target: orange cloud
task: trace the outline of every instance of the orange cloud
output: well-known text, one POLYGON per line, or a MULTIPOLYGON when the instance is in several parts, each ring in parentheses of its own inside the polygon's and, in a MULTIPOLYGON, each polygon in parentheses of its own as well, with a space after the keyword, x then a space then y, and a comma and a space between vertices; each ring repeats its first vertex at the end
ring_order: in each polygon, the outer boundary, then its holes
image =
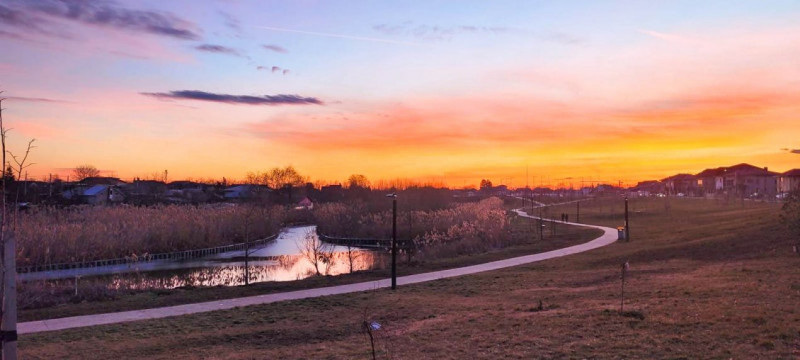
MULTIPOLYGON (((326 117, 299 115, 245 125, 244 130, 271 143, 294 149, 297 153, 346 154, 343 166, 357 169, 372 161, 385 162, 389 159, 399 159, 413 163, 409 176, 425 178, 448 177, 455 186, 468 179, 471 183, 483 177, 518 178, 526 163, 552 178, 574 176, 619 179, 629 182, 733 162, 745 161, 737 150, 761 144, 774 132, 799 132, 800 128, 790 121, 793 111, 800 109, 800 96, 795 93, 781 93, 756 89, 734 90, 721 88, 659 101, 636 104, 620 109, 571 106, 559 102, 530 99, 507 101, 461 98, 443 98, 413 101, 408 105, 389 105, 380 113, 352 112, 326 117)), ((391 164, 390 169, 375 167, 373 176, 389 177, 399 164, 391 164)))

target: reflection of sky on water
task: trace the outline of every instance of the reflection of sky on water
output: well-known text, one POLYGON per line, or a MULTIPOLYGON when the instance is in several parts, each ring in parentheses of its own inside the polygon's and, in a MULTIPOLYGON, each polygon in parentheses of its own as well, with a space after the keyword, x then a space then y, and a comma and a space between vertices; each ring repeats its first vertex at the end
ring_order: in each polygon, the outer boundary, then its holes
MULTIPOLYGON (((51 275, 40 279, 64 279, 53 283, 70 282, 77 276, 96 282, 105 279, 109 280, 109 287, 115 289, 127 289, 172 288, 187 286, 232 286, 244 284, 244 251, 232 251, 202 259, 186 261, 138 263, 138 264, 58 271, 39 275, 51 275)), ((249 261, 250 282, 279 281, 290 281, 303 279, 315 275, 314 264, 300 251, 308 233, 316 237, 315 226, 285 228, 275 241, 262 247, 251 249, 249 255, 255 259, 249 261), (268 256, 271 260, 263 260, 268 256)), ((350 272, 350 261, 346 247, 338 246, 331 246, 332 256, 328 263, 319 262, 319 270, 322 275, 337 275, 350 272)), ((353 271, 367 270, 378 266, 383 261, 383 255, 374 252, 357 250, 352 252, 353 271)), ((38 279, 33 277, 22 281, 38 279)), ((34 273, 19 275, 30 275, 34 273)))
MULTIPOLYGON (((251 256, 258 257, 263 257, 285 255, 296 255, 301 253, 300 249, 308 233, 316 239, 316 226, 302 226, 296 227, 284 228, 276 239, 265 246, 255 249, 250 250, 251 256)), ((221 258, 244 257, 244 250, 240 251, 234 251, 216 255, 211 258, 221 258)), ((334 252, 346 252, 348 248, 341 246, 332 246, 334 252)))
MULTIPOLYGON (((244 262, 229 262, 227 266, 190 269, 166 272, 153 272, 122 274, 113 277, 110 287, 116 289, 126 289, 173 288, 187 286, 234 286, 244 284, 244 262)), ((250 283, 269 281, 290 281, 303 279, 315 275, 314 267, 310 260, 301 255, 282 256, 277 260, 250 262, 250 283)), ((350 262, 346 252, 333 253, 332 262, 320 264, 320 271, 322 275, 338 275, 350 272, 350 262)), ((353 261, 353 271, 357 271, 371 269, 376 263, 380 263, 380 255, 369 251, 356 252, 353 261)))

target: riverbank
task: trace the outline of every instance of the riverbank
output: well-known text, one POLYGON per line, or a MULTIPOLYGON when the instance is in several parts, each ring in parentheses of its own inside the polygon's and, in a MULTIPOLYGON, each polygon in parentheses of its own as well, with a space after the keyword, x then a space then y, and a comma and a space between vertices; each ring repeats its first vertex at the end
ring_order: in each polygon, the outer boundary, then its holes
MULTIPOLYGON (((389 275, 388 269, 379 268, 335 276, 314 276, 296 281, 255 283, 248 286, 184 287, 180 288, 145 291, 133 293, 120 293, 102 300, 63 304, 44 308, 24 310, 19 313, 19 322, 38 320, 169 306, 225 299, 338 285, 383 279, 389 275)), ((559 226, 558 232, 554 235, 546 234, 543 241, 538 241, 538 233, 534 233, 531 221, 514 216, 511 223, 512 236, 517 237, 520 244, 482 254, 443 258, 421 262, 413 261, 409 265, 404 257, 399 258, 398 274, 402 276, 483 263, 523 255, 538 253, 565 247, 585 242, 597 237, 601 232, 597 230, 568 226, 559 226)))

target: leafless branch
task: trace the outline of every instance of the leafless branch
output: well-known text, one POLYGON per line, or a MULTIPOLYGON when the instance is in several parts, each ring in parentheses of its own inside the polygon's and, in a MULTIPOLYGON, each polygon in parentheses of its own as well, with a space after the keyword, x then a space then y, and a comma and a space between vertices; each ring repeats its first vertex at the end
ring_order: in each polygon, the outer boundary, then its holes
POLYGON ((29 155, 32 149, 37 148, 33 144, 36 139, 32 139, 27 143, 27 148, 24 155, 20 161, 10 150, 8 153, 16 164, 17 166, 17 179, 22 179, 22 171, 27 168, 35 164, 35 163, 26 164, 29 155))

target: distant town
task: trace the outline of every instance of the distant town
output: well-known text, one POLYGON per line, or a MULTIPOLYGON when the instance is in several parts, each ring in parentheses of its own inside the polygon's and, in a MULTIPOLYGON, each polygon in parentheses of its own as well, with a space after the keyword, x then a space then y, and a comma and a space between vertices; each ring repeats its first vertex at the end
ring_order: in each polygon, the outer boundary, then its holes
MULTIPOLYGON (((353 192, 362 191, 370 186, 366 183, 351 183, 317 186, 312 183, 287 183, 280 186, 271 186, 250 182, 230 184, 224 179, 218 182, 172 181, 146 180, 136 179, 127 182, 115 177, 90 176, 77 181, 64 181, 57 179, 50 181, 11 180, 7 192, 18 195, 18 202, 26 206, 40 204, 62 206, 84 204, 93 205, 116 204, 146 205, 165 204, 194 204, 254 201, 289 204, 295 204, 299 207, 310 207, 316 202, 326 202, 347 200, 353 192)), ((800 189, 800 169, 793 169, 782 173, 771 171, 767 168, 743 163, 737 165, 707 169, 695 174, 681 173, 658 180, 643 181, 632 187, 624 187, 612 184, 597 184, 575 188, 525 187, 511 188, 504 184, 495 185, 489 180, 483 180, 478 188, 451 189, 453 197, 502 196, 591 196, 622 192, 635 196, 726 197, 765 200, 779 200, 792 190, 800 189)), ((409 183, 409 187, 443 187, 409 183)))

